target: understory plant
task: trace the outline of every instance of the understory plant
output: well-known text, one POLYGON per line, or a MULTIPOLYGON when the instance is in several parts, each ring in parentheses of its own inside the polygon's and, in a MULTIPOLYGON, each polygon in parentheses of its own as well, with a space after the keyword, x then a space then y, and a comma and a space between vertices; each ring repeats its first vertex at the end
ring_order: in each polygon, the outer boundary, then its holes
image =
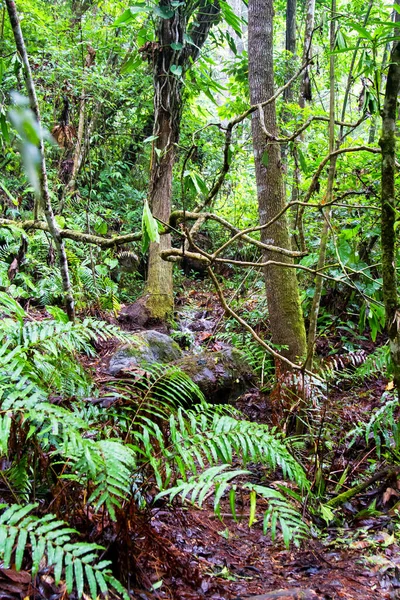
POLYGON ((34 576, 44 564, 54 573, 55 584, 64 579, 67 592, 76 591, 80 598, 86 590, 93 599, 112 590, 124 598, 130 597, 123 586, 113 575, 110 561, 100 558, 104 548, 90 541, 83 541, 77 530, 70 526, 84 507, 86 514, 102 513, 103 524, 112 524, 132 501, 142 510, 147 509, 146 486, 157 486, 159 501, 166 496, 170 500, 190 501, 200 506, 212 495, 217 516, 225 502, 229 505, 234 518, 238 519, 237 496, 245 498, 250 508, 249 526, 253 524, 260 509, 264 512, 264 531, 270 528, 274 539, 280 530, 286 545, 293 541, 297 543, 308 534, 308 527, 300 512, 302 493, 309 488, 303 467, 292 457, 281 434, 267 426, 247 421, 233 408, 208 404, 196 384, 178 368, 156 365, 135 369, 119 381, 110 377, 105 387, 96 386, 80 362, 83 355, 94 357, 96 345, 110 338, 135 344, 133 338, 113 325, 89 318, 71 323, 59 308, 48 307, 48 316, 32 319, 27 311, 9 295, 0 292, 0 333, 3 343, 0 349, 0 452, 4 465, 1 474, 10 501, 0 516, 0 552, 4 565, 30 569, 34 576), (276 472, 291 485, 267 486, 268 475, 276 472), (50 497, 52 511, 48 509, 50 497))

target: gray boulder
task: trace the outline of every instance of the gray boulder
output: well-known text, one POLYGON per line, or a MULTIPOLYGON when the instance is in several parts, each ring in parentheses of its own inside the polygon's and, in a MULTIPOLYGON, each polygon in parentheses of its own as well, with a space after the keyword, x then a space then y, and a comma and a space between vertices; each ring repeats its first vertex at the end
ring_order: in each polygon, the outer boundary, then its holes
POLYGON ((173 341, 171 337, 154 330, 147 330, 132 335, 132 342, 119 347, 113 355, 110 360, 107 370, 109 374, 116 376, 124 371, 128 371, 132 368, 137 367, 142 367, 148 364, 160 363, 168 364, 182 357, 182 352, 177 343, 173 341))
POLYGON ((228 403, 234 401, 251 387, 254 375, 243 353, 231 347, 227 347, 223 351, 215 352, 205 352, 195 355, 189 354, 174 362, 174 364, 184 371, 199 387, 208 401, 219 403, 228 403))
POLYGON ((191 378, 199 387, 208 401, 219 403, 228 403, 234 401, 252 386, 253 373, 243 353, 229 346, 217 352, 210 352, 204 351, 198 354, 187 354, 183 356, 182 350, 172 338, 155 330, 148 330, 133 334, 131 343, 119 347, 111 358, 107 370, 110 375, 117 376, 122 373, 127 373, 137 367, 142 368, 150 364, 159 363, 177 366, 191 378))

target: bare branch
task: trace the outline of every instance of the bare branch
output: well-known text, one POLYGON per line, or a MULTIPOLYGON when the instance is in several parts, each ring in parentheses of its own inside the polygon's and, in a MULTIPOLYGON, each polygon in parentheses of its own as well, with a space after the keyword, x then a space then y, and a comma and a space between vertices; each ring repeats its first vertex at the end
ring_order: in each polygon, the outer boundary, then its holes
MULTIPOLYGON (((206 213, 186 212, 179 210, 171 213, 170 220, 171 227, 175 227, 177 223, 185 218, 189 220, 197 219, 212 220, 216 221, 229 230, 241 237, 247 242, 265 250, 278 253, 290 257, 302 257, 306 255, 306 253, 302 252, 293 251, 278 247, 269 244, 265 244, 258 240, 252 238, 235 227, 228 221, 212 213, 206 213)), ((251 231, 255 231, 264 228, 264 225, 249 229, 251 231)))
MULTIPOLYGON (((106 238, 73 230, 65 229, 59 229, 59 236, 64 239, 70 239, 78 242, 96 245, 102 248, 108 248, 121 245, 135 241, 140 240, 142 236, 141 232, 118 236, 110 238, 106 238)), ((40 230, 50 232, 48 224, 42 221, 29 220, 20 222, 4 218, 0 218, 0 226, 8 227, 17 227, 26 231, 31 229, 36 230, 40 230)))
POLYGON ((222 292, 222 290, 214 273, 209 266, 207 270, 213 282, 222 305, 226 313, 228 314, 242 325, 263 348, 270 354, 279 361, 283 362, 288 365, 291 369, 307 374, 314 379, 323 380, 311 372, 303 368, 303 367, 292 362, 288 359, 277 352, 261 338, 258 335, 251 326, 234 311, 228 304, 222 292))

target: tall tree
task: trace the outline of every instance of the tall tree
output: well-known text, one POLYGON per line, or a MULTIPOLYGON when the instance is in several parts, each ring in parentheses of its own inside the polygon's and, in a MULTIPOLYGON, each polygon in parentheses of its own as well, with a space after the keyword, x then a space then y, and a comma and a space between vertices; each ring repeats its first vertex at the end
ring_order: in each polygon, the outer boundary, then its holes
MULTIPOLYGON (((273 342, 284 348, 281 353, 294 362, 306 356, 306 337, 295 269, 291 268, 292 258, 268 251, 265 255, 265 259, 288 263, 288 268, 269 266, 265 268, 265 278, 268 306, 273 342)), ((265 137, 265 129, 273 136, 278 137, 275 102, 271 102, 261 109, 252 114, 252 130, 260 223, 264 224, 275 217, 285 206, 285 200, 280 145, 265 137)), ((257 105, 274 95, 273 46, 273 0, 249 0, 248 30, 249 42, 249 76, 250 98, 252 105, 257 105)), ((286 249, 291 250, 289 230, 286 216, 282 216, 269 227, 262 230, 262 241, 286 249)), ((288 368, 282 363, 278 368, 288 368)))
MULTIPOLYGON (((307 0, 306 9, 306 18, 304 35, 303 52, 302 58, 303 64, 310 59, 312 52, 312 40, 314 28, 315 6, 315 0, 307 0)), ((308 69, 306 69, 301 82, 300 91, 299 104, 304 109, 306 100, 311 100, 311 89, 309 73, 308 69)))
MULTIPOLYGON (((152 155, 149 194, 149 203, 154 217, 165 223, 169 221, 171 206, 173 168, 175 163, 175 151, 179 138, 182 107, 182 90, 185 73, 193 62, 197 59, 212 26, 218 20, 220 9, 218 0, 204 0, 179 3, 169 0, 160 0, 158 10, 157 42, 150 47, 147 54, 153 65, 154 95, 154 127, 153 134, 155 138, 152 155)), ((173 311, 173 295, 172 264, 164 261, 161 257, 160 253, 169 249, 171 245, 170 234, 161 235, 160 243, 155 242, 150 245, 148 278, 146 288, 146 306, 153 318, 164 319, 173 311)))
MULTIPOLYGON (((38 206, 44 213, 47 223, 48 229, 54 241, 57 251, 59 262, 65 300, 66 309, 70 320, 74 320, 75 315, 73 294, 70 280, 68 262, 64 242, 54 215, 49 191, 46 166, 44 144, 42 132, 40 133, 39 148, 40 159, 39 174, 39 189, 37 195, 37 202, 38 206)), ((41 121, 39 107, 34 83, 16 6, 15 2, 11 0, 6 0, 6 5, 14 37, 17 50, 23 65, 23 74, 31 109, 35 116, 39 125, 41 121)), ((36 209, 35 211, 35 221, 36 219, 36 209)))
MULTIPOLYGON (((396 262, 396 218, 399 204, 396 200, 395 179, 396 133, 396 120, 398 112, 398 97, 400 90, 400 43, 396 40, 393 45, 389 61, 384 103, 382 114, 382 131, 379 143, 382 151, 381 190, 381 235, 382 257, 383 293, 386 317, 386 325, 389 335, 391 359, 395 385, 400 391, 400 304, 397 289, 396 262)), ((400 6, 400 1, 396 0, 396 7, 400 6)), ((400 15, 396 12, 396 20, 399 20, 400 15)))
MULTIPOLYGON (((286 34, 285 39, 286 61, 285 84, 291 77, 292 65, 294 60, 294 56, 296 52, 296 14, 297 0, 287 0, 286 7, 286 34)), ((287 102, 291 102, 293 99, 293 86, 288 86, 284 92, 284 97, 287 102)))

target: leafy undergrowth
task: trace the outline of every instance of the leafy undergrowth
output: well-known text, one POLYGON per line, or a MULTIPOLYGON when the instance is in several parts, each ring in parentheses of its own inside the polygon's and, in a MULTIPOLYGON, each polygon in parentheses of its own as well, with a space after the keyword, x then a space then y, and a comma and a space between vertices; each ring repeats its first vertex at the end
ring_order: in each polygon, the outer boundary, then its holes
MULTIPOLYGON (((229 340, 245 352, 261 383, 236 401, 243 418, 231 409, 207 405, 195 385, 173 369, 158 367, 152 372, 137 368, 120 383, 107 374, 107 363, 116 345, 115 336, 125 343, 127 335, 106 323, 68 324, 60 312, 34 320, 15 303, 3 298, 4 310, 10 314, 1 324, 9 339, 0 354, 6 412, 2 419, 3 453, 14 447, 3 474, 2 502, 13 507, 0 514, 0 550, 4 561, 0 570, 0 600, 36 597, 46 600, 74 600, 87 590, 92 598, 108 588, 112 598, 128 597, 144 599, 243 598, 280 589, 302 589, 309 598, 391 598, 399 585, 398 532, 398 463, 397 403, 390 397, 390 384, 374 362, 358 367, 352 354, 341 375, 332 375, 327 389, 315 397, 308 418, 311 434, 289 440, 289 446, 271 425, 270 360, 229 322, 223 325, 213 294, 192 295, 190 309, 196 321, 191 344, 219 352, 229 340), (167 401, 171 384, 187 400, 197 394, 197 408, 172 410, 167 401), (22 372, 25 376, 20 387, 13 385, 22 372), (31 443, 32 453, 23 453, 23 445, 31 443), (21 453, 22 460, 14 460, 15 452, 21 453), (17 507, 16 500, 27 502, 17 507)), ((266 324, 260 324, 258 333, 267 334, 266 324)))
MULTIPOLYGON (((136 534, 134 545, 138 570, 146 587, 135 591, 135 598, 197 599, 204 598, 219 600, 245 598, 278 590, 309 590, 310 598, 358 600, 388 598, 396 598, 396 591, 400 585, 398 574, 400 563, 399 531, 390 519, 388 481, 381 481, 345 505, 341 521, 322 528, 319 538, 304 541, 300 549, 285 549, 282 540, 273 544, 269 536, 263 534, 262 521, 255 522, 249 529, 249 506, 245 498, 235 523, 228 505, 221 509, 221 519, 216 518, 211 500, 200 510, 192 506, 163 506, 152 509, 148 520, 136 534), (372 503, 377 509, 371 510, 372 503)), ((379 378, 374 384, 370 383, 353 390, 351 395, 339 391, 330 398, 330 408, 337 421, 347 422, 349 431, 365 410, 368 414, 378 403, 381 392, 386 384, 379 378), (356 394, 363 399, 361 407, 353 401, 356 394)), ((337 452, 337 467, 342 461, 353 465, 349 485, 364 477, 369 465, 366 447, 347 449, 344 444, 337 452)), ((259 420, 265 417, 268 400, 265 395, 253 392, 243 397, 238 404, 245 408, 248 418, 259 420)))

